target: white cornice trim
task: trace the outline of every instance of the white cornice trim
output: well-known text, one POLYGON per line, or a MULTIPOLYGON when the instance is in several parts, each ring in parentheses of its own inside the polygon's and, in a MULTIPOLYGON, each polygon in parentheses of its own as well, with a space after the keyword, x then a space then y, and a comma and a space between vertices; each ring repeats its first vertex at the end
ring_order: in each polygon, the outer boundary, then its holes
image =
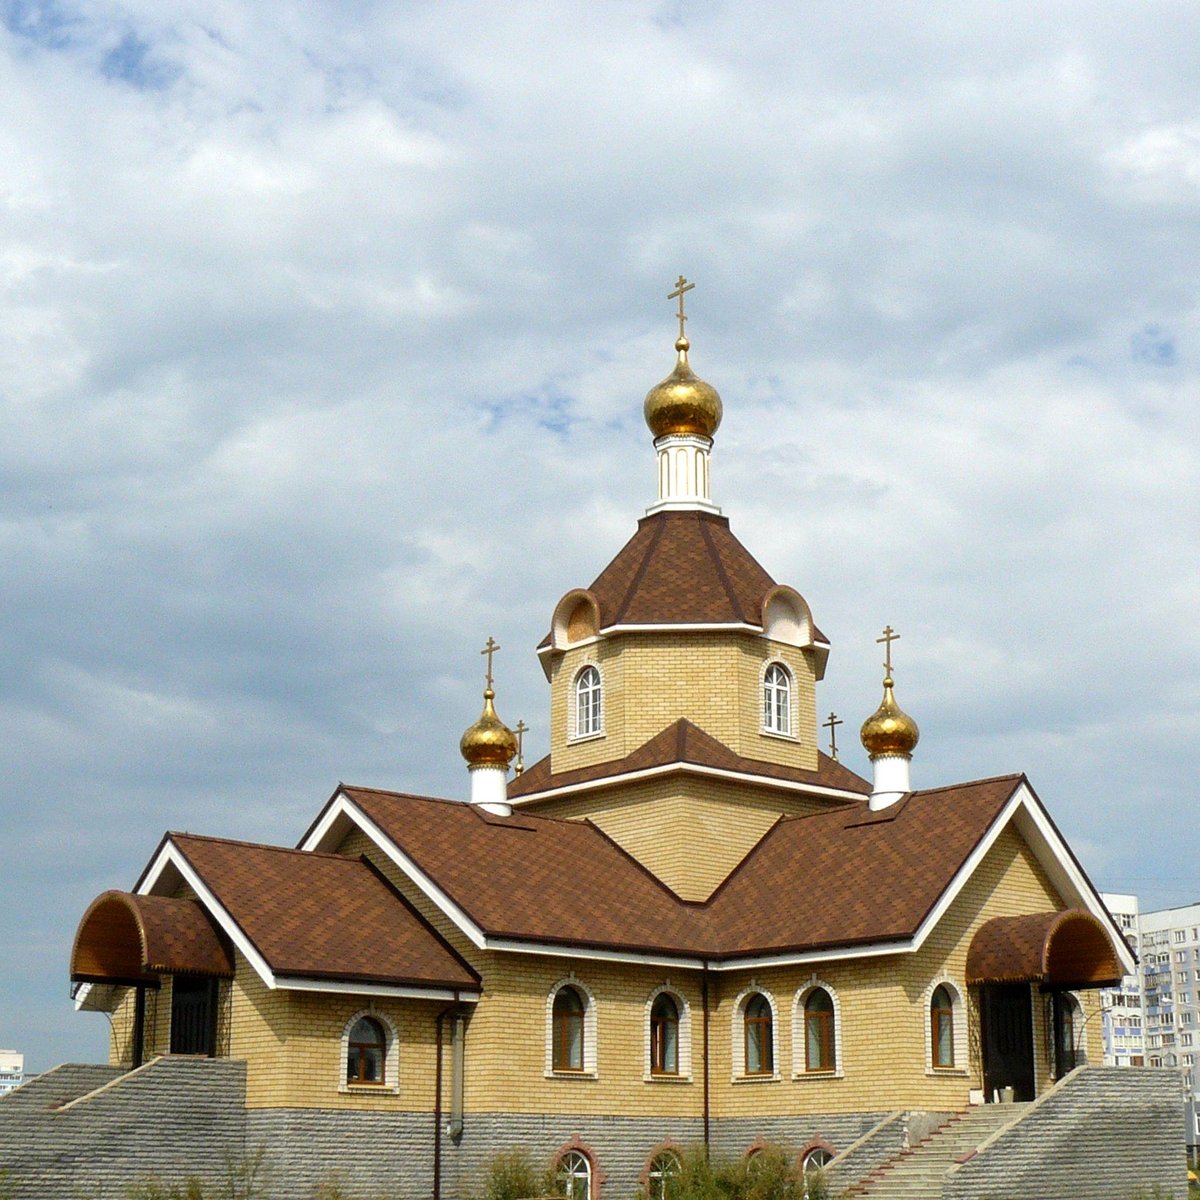
POLYGON ((298 847, 304 850, 320 850, 322 842, 338 818, 343 816, 353 823, 377 845, 380 849, 447 917, 477 948, 484 948, 486 939, 483 931, 451 897, 443 890, 375 823, 356 805, 347 798, 344 792, 339 792, 318 823, 298 847))
POLYGON ((786 952, 738 957, 709 963, 711 970, 718 971, 727 971, 773 967, 780 967, 833 961, 874 957, 913 952, 916 948, 910 939, 856 946, 827 948, 801 952, 786 952))
POLYGON ((704 959, 691 956, 662 953, 615 950, 566 944, 557 945, 516 939, 488 938, 484 948, 496 952, 519 953, 617 963, 700 969, 706 964, 704 959))
POLYGON ((186 859, 182 852, 170 839, 169 835, 149 868, 138 890, 138 894, 151 895, 158 880, 168 865, 172 866, 192 889, 239 951, 243 954, 263 983, 271 990, 277 987, 276 977, 264 958, 186 859))
POLYGON ((453 989, 442 987, 422 987, 418 985, 393 985, 300 977, 276 976, 276 986, 282 990, 380 996, 384 997, 468 1002, 473 1003, 480 999, 480 991, 472 989, 453 989))
POLYGON ((685 761, 679 761, 573 784, 560 786, 522 797, 509 797, 514 807, 558 796, 644 780, 682 771, 719 779, 830 798, 867 801, 866 794, 819 785, 706 766, 685 761))
MULTIPOLYGON (((539 657, 574 649, 603 639, 614 634, 639 633, 673 633, 744 632, 766 638, 767 634, 762 625, 742 622, 676 623, 618 624, 603 627, 596 634, 565 646, 555 646, 552 640, 535 651, 539 657)), ((782 642, 778 637, 767 639, 781 644, 793 645, 800 649, 810 649, 820 652, 828 652, 831 647, 830 642, 815 638, 803 643, 782 642)))

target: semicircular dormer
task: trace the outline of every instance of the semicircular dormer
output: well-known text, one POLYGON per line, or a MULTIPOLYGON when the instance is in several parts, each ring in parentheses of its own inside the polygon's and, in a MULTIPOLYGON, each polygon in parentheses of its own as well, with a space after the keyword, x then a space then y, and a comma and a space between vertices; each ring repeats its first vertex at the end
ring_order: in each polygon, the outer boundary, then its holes
POLYGON ((554 610, 551 628, 551 644, 554 649, 562 649, 596 636, 599 631, 599 606, 594 593, 586 589, 572 589, 561 598, 554 610))

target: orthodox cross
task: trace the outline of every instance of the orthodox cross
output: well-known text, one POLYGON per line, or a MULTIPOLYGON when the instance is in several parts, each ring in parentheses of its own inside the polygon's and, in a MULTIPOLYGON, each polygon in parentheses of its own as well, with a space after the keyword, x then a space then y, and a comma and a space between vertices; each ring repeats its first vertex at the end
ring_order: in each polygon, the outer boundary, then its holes
POLYGON ((829 718, 823 725, 824 728, 828 728, 830 733, 830 747, 831 757, 837 762, 838 756, 836 742, 836 727, 844 723, 841 719, 837 718, 835 713, 831 711, 829 718))
POLYGON ((685 323, 687 318, 684 309, 684 296, 687 291, 692 290, 696 286, 694 282, 688 282, 681 274, 676 281, 676 290, 668 294, 669 299, 678 298, 679 306, 677 315, 680 325, 680 339, 686 338, 685 323))
POLYGON ((875 640, 879 644, 885 644, 886 649, 885 671, 890 678, 892 672, 891 655, 891 644, 894 640, 898 640, 900 635, 894 632, 890 624, 883 630, 883 636, 875 640))
POLYGON ((493 658, 494 652, 502 648, 495 642, 493 637, 489 636, 488 642, 480 654, 487 655, 486 687, 490 690, 493 686, 493 658))
POLYGON ((523 735, 529 728, 521 718, 514 730, 517 738, 517 757, 514 772, 516 776, 520 776, 523 772, 523 735))

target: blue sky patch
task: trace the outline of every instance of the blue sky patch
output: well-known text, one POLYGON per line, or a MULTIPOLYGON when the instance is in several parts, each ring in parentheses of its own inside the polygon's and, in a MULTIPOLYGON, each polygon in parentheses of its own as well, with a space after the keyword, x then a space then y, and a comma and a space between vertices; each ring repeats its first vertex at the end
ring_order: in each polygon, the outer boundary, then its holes
POLYGON ((1131 354, 1135 361, 1159 367, 1174 367, 1178 361, 1178 353, 1175 340, 1159 326, 1151 324, 1134 334, 1131 339, 1131 354))

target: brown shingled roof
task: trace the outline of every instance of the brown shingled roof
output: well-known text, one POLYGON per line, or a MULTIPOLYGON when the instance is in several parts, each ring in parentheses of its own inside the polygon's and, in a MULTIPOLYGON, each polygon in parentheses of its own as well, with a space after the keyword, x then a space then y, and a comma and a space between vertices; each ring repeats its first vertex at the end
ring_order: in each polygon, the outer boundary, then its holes
POLYGON ((1123 972, 1115 954, 1110 934, 1093 915, 1080 909, 993 918, 983 924, 975 934, 968 952, 966 975, 968 984, 983 983, 1036 982, 1062 987, 1112 986, 1120 982, 1123 972))
POLYGON ((471 990, 479 985, 479 975, 457 954, 375 868, 362 859, 184 834, 167 835, 276 975, 471 990))
POLYGON ((679 899, 590 822, 558 820, 520 812, 508 820, 484 819, 466 804, 353 788, 342 791, 490 937, 703 957, 715 959, 896 940, 912 936, 1023 780, 1020 775, 1007 777, 916 793, 878 814, 853 805, 810 816, 780 819, 707 902, 696 904, 679 899))
MULTIPOLYGON (((598 601, 600 630, 615 625, 706 624, 745 624, 762 627, 762 601, 775 582, 730 530, 728 518, 696 510, 659 512, 641 519, 635 534, 593 582, 590 589, 598 601)), ((814 637, 821 642, 827 639, 814 628, 814 637)))
POLYGON ((624 758, 555 774, 551 772, 549 756, 544 757, 509 784, 508 794, 516 802, 550 790, 622 776, 630 773, 676 764, 682 767, 692 765, 763 777, 764 782, 777 781, 806 784, 864 795, 870 794, 871 784, 838 762, 819 752, 817 771, 795 768, 740 756, 687 719, 679 719, 624 758))

